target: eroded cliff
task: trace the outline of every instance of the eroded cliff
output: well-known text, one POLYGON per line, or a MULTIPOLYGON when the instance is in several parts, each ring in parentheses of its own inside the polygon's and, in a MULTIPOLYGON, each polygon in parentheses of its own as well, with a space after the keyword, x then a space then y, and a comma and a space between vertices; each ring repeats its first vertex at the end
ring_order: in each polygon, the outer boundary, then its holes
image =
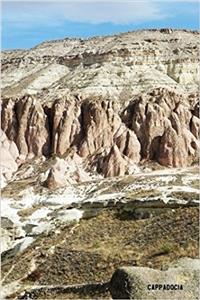
MULTIPOLYGON (((107 177, 123 175, 133 173, 137 165, 146 161, 152 160, 166 167, 180 167, 190 165, 198 160, 199 143, 198 139, 200 122, 197 90, 198 86, 198 32, 165 29, 133 32, 109 37, 95 38, 86 40, 74 39, 68 39, 44 43, 30 50, 4 52, 2 62, 2 96, 1 127, 3 131, 2 140, 4 144, 5 136, 13 146, 17 148, 19 153, 14 158, 12 170, 16 171, 16 167, 33 158, 43 156, 47 159, 57 156, 65 160, 69 157, 82 163, 88 171, 100 173, 107 177)), ((6 167, 3 175, 10 178, 10 170, 8 177, 6 167)))

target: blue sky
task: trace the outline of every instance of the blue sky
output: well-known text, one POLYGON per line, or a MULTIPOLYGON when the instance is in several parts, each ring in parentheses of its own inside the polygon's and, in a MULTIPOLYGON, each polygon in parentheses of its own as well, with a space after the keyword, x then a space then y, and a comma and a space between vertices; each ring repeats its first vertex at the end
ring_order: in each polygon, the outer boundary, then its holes
POLYGON ((36 1, 27 0, 22 1, 12 0, 14 1, 3 0, 2 7, 2 49, 30 48, 45 40, 49 40, 70 37, 80 37, 85 38, 98 35, 104 35, 146 28, 162 28, 167 27, 174 28, 199 29, 199 0, 156 0, 142 0, 138 1, 132 0, 87 0, 44 1, 34 0, 36 1))

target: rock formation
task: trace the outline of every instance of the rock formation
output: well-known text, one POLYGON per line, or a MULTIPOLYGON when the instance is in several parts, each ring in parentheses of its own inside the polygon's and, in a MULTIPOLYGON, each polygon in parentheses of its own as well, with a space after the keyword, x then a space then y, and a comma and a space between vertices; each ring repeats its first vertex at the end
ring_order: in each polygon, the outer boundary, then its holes
POLYGON ((199 288, 198 284, 199 278, 199 271, 200 265, 198 259, 194 260, 188 258, 184 258, 177 263, 176 267, 171 267, 165 271, 161 271, 152 269, 145 267, 131 267, 121 268, 115 271, 111 280, 111 286, 110 288, 113 299, 168 299, 174 299, 178 300, 185 299, 197 299, 199 296, 199 288))
POLYGON ((65 161, 61 159, 57 159, 54 164, 50 169, 48 173, 48 175, 46 181, 45 180, 44 185, 48 187, 49 189, 53 189, 52 190, 65 185, 64 175, 66 170, 66 163, 65 161))
MULTIPOLYGON (((198 60, 197 49, 199 33, 190 31, 162 30, 151 30, 122 34, 118 36, 100 38, 93 38, 85 41, 69 39, 45 43, 26 51, 3 51, 2 68, 2 95, 1 128, 13 145, 18 146, 15 150, 19 152, 18 162, 22 163, 36 157, 45 156, 47 160, 53 155, 66 159, 73 149, 77 156, 90 171, 96 170, 106 176, 117 176, 131 173, 132 167, 144 161, 152 160, 164 166, 171 167, 187 166, 197 161, 199 149, 199 132, 200 122, 198 110, 198 60)), ((48 180, 54 179, 54 171, 50 171, 48 180)))
POLYGON ((107 299, 111 297, 119 299, 198 299, 199 268, 196 260, 189 259, 177 268, 171 266, 168 270, 159 270, 181 255, 197 259, 199 252, 199 200, 198 179, 199 133, 200 123, 198 97, 199 65, 198 47, 200 34, 195 31, 163 29, 130 32, 112 36, 87 39, 66 39, 43 43, 29 50, 2 51, 2 89, 0 141, 1 153, 2 197, 1 201, 2 249, 2 298, 19 299, 107 299), (148 290, 147 284, 175 284, 184 284, 183 290, 157 291, 148 290))
POLYGON ((5 180, 7 180, 11 179, 12 175, 18 168, 18 163, 17 163, 19 156, 19 152, 15 142, 9 140, 6 135, 1 129, 0 131, 1 151, 1 187, 3 187, 5 180))

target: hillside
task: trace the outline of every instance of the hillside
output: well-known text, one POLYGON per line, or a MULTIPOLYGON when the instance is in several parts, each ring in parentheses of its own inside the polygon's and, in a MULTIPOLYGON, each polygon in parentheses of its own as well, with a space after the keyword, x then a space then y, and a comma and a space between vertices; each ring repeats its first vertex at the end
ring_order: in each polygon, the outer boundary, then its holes
POLYGON ((73 299, 77 297, 90 299, 110 297, 110 280, 115 269, 125 266, 135 266, 162 269, 182 257, 198 258, 199 210, 199 183, 198 164, 200 143, 199 132, 200 127, 198 89, 199 81, 199 31, 160 29, 135 31, 112 36, 83 39, 67 39, 45 42, 31 49, 24 50, 2 51, 1 159, 1 181, 2 193, 1 210, 2 222, 1 236, 3 297, 15 299, 73 299))

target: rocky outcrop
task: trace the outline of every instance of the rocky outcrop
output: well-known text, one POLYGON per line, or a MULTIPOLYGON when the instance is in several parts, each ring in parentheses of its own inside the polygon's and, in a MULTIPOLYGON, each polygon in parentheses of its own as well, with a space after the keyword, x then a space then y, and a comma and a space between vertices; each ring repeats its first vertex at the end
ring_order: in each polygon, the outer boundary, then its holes
POLYGON ((110 151, 108 155, 105 160, 104 164, 103 173, 104 173, 106 177, 119 176, 124 175, 126 172, 127 163, 123 157, 122 156, 116 144, 115 146, 112 146, 110 151))
POLYGON ((198 52, 199 32, 195 31, 163 29, 161 30, 142 30, 105 37, 97 37, 85 40, 81 39, 67 39, 45 42, 32 49, 23 51, 6 51, 2 53, 2 91, 3 95, 16 96, 21 96, 25 93, 36 94, 46 89, 50 91, 51 97, 56 90, 58 94, 65 93, 68 89, 76 93, 81 93, 86 96, 102 95, 111 97, 116 96, 124 99, 130 96, 136 95, 142 92, 158 86, 172 87, 185 92, 198 89, 199 67, 198 69, 199 57, 198 52))
MULTIPOLYGON (((140 156, 138 151, 133 159, 130 159, 122 153, 116 144, 114 144, 111 148, 107 156, 104 158, 102 172, 103 173, 105 177, 122 176, 124 175, 133 174, 137 168, 136 167, 136 161, 138 157, 138 162, 139 162, 139 158, 140 156)), ((137 144, 136 142, 136 146, 137 148, 137 144)), ((135 147, 135 145, 132 146, 135 147)))
POLYGON ((39 101, 34 98, 30 96, 25 96, 17 100, 9 99, 4 99, 2 107, 2 122, 1 126, 3 131, 7 134, 8 138, 16 143, 20 154, 21 160, 24 161, 28 158, 31 158, 35 156, 39 156, 43 155, 47 156, 49 153, 49 132, 48 121, 43 109, 39 101))
POLYGON ((64 186, 66 182, 64 177, 66 170, 67 166, 65 161, 61 159, 56 159, 56 160, 53 165, 50 169, 48 173, 48 175, 46 181, 44 182, 44 186, 46 186, 48 188, 53 190, 60 187, 64 186))
POLYGON ((71 153, 64 159, 57 157, 55 159, 51 160, 51 163, 49 163, 50 167, 44 173, 40 174, 39 179, 39 180, 42 184, 44 186, 52 190, 58 188, 72 184, 78 183, 81 182, 85 182, 91 180, 90 174, 84 169, 83 164, 82 158, 76 153, 71 152, 73 153, 71 153))
POLYGON ((75 143, 78 135, 80 131, 80 123, 78 119, 80 114, 80 106, 77 105, 77 101, 71 97, 71 99, 59 99, 54 102, 51 110, 50 121, 52 125, 52 153, 61 155, 65 154, 68 149, 75 143))
POLYGON ((13 173, 17 171, 18 167, 19 152, 17 147, 14 141, 10 141, 7 137, 5 133, 1 130, 0 131, 0 137, 1 147, 0 145, 1 153, 1 186, 2 188, 5 182, 5 181, 11 179, 13 173))
POLYGON ((133 130, 132 131, 126 128, 127 127, 123 124, 122 124, 115 134, 114 137, 114 141, 117 146, 122 154, 127 157, 134 163, 139 163, 141 157, 140 155, 141 147, 137 137, 133 130))
MULTIPOLYGON (((68 156, 66 155, 73 149, 83 158, 87 160, 91 155, 95 157, 97 153, 104 157, 107 152, 103 168, 105 176, 116 175, 124 175, 126 171, 128 162, 134 163, 138 163, 140 159, 140 145, 135 134, 124 125, 119 115, 119 109, 114 101, 97 101, 87 100, 83 101, 79 98, 70 96, 66 99, 59 99, 49 106, 46 105, 42 106, 34 96, 25 96, 15 101, 12 99, 4 99, 2 107, 2 128, 16 144, 19 150, 21 160, 24 161, 29 158, 44 155, 47 157, 51 154, 68 156), (108 171, 111 161, 116 165, 120 165, 119 156, 122 156, 121 160, 126 167, 118 171, 115 167, 112 172, 108 171), (113 154, 111 149, 119 149, 119 155, 112 158, 113 154)), ((50 172, 50 179, 54 175, 50 172)))
POLYGON ((42 105, 37 97, 27 96, 17 99, 4 99, 2 106, 2 129, 6 134, 17 146, 21 162, 33 157, 44 155, 48 158, 51 154, 67 158, 72 151, 88 164, 92 161, 99 172, 106 176, 119 176, 130 173, 141 160, 152 160, 158 162, 162 165, 172 167, 188 166, 198 160, 199 144, 199 132, 200 120, 196 111, 196 97, 188 97, 163 88, 157 88, 147 93, 133 98, 124 108, 118 100, 114 101, 101 99, 83 99, 79 96, 68 95, 68 97, 58 99, 53 102, 42 105))
POLYGON ((117 131, 121 123, 121 120, 119 116, 117 111, 116 104, 112 101, 106 101, 104 100, 94 101, 91 100, 83 102, 82 107, 82 116, 81 120, 82 130, 82 138, 79 152, 81 156, 86 157, 95 153, 96 152, 100 152, 107 148, 108 148, 112 145, 115 132, 117 131))
POLYGON ((200 119, 194 115, 193 116, 191 119, 190 127, 192 134, 196 137, 194 138, 199 139, 200 127, 200 119))
POLYGON ((161 165, 174 167, 181 166, 185 166, 190 164, 198 158, 199 147, 198 134, 199 118, 193 115, 192 107, 195 103, 190 104, 187 98, 181 95, 163 88, 159 88, 145 95, 135 98, 124 111, 122 115, 122 118, 126 125, 135 132, 141 145, 141 150, 142 158, 157 160, 161 165))
POLYGON ((199 272, 200 266, 198 258, 195 260, 187 258, 189 259, 184 259, 174 267, 170 267, 167 271, 161 271, 152 269, 145 267, 127 267, 121 268, 115 271, 111 280, 111 285, 110 289, 111 293, 113 299, 170 299, 174 299, 178 300, 185 299, 197 299, 199 295, 199 272))
POLYGON ((181 132, 180 135, 172 128, 168 127, 165 132, 160 141, 158 162, 163 165, 167 166, 178 167, 183 167, 189 165, 193 162, 198 161, 199 143, 198 141, 190 131, 186 129, 181 132))
MULTIPOLYGON (((200 124, 198 98, 198 32, 181 30, 162 29, 138 31, 115 36, 89 39, 90 40, 68 39, 51 42, 46 42, 32 49, 24 51, 10 51, 3 53, 2 66, 2 81, 3 85, 2 96, 1 127, 10 141, 15 143, 19 152, 19 161, 23 163, 30 159, 43 156, 47 159, 52 156, 60 156, 66 161, 72 150, 81 159, 88 172, 96 170, 105 176, 117 176, 132 173, 138 163, 152 160, 166 167, 179 167, 189 165, 197 161, 199 149, 199 130, 200 124)), ((77 172, 79 180, 85 176, 82 170, 77 172)))

